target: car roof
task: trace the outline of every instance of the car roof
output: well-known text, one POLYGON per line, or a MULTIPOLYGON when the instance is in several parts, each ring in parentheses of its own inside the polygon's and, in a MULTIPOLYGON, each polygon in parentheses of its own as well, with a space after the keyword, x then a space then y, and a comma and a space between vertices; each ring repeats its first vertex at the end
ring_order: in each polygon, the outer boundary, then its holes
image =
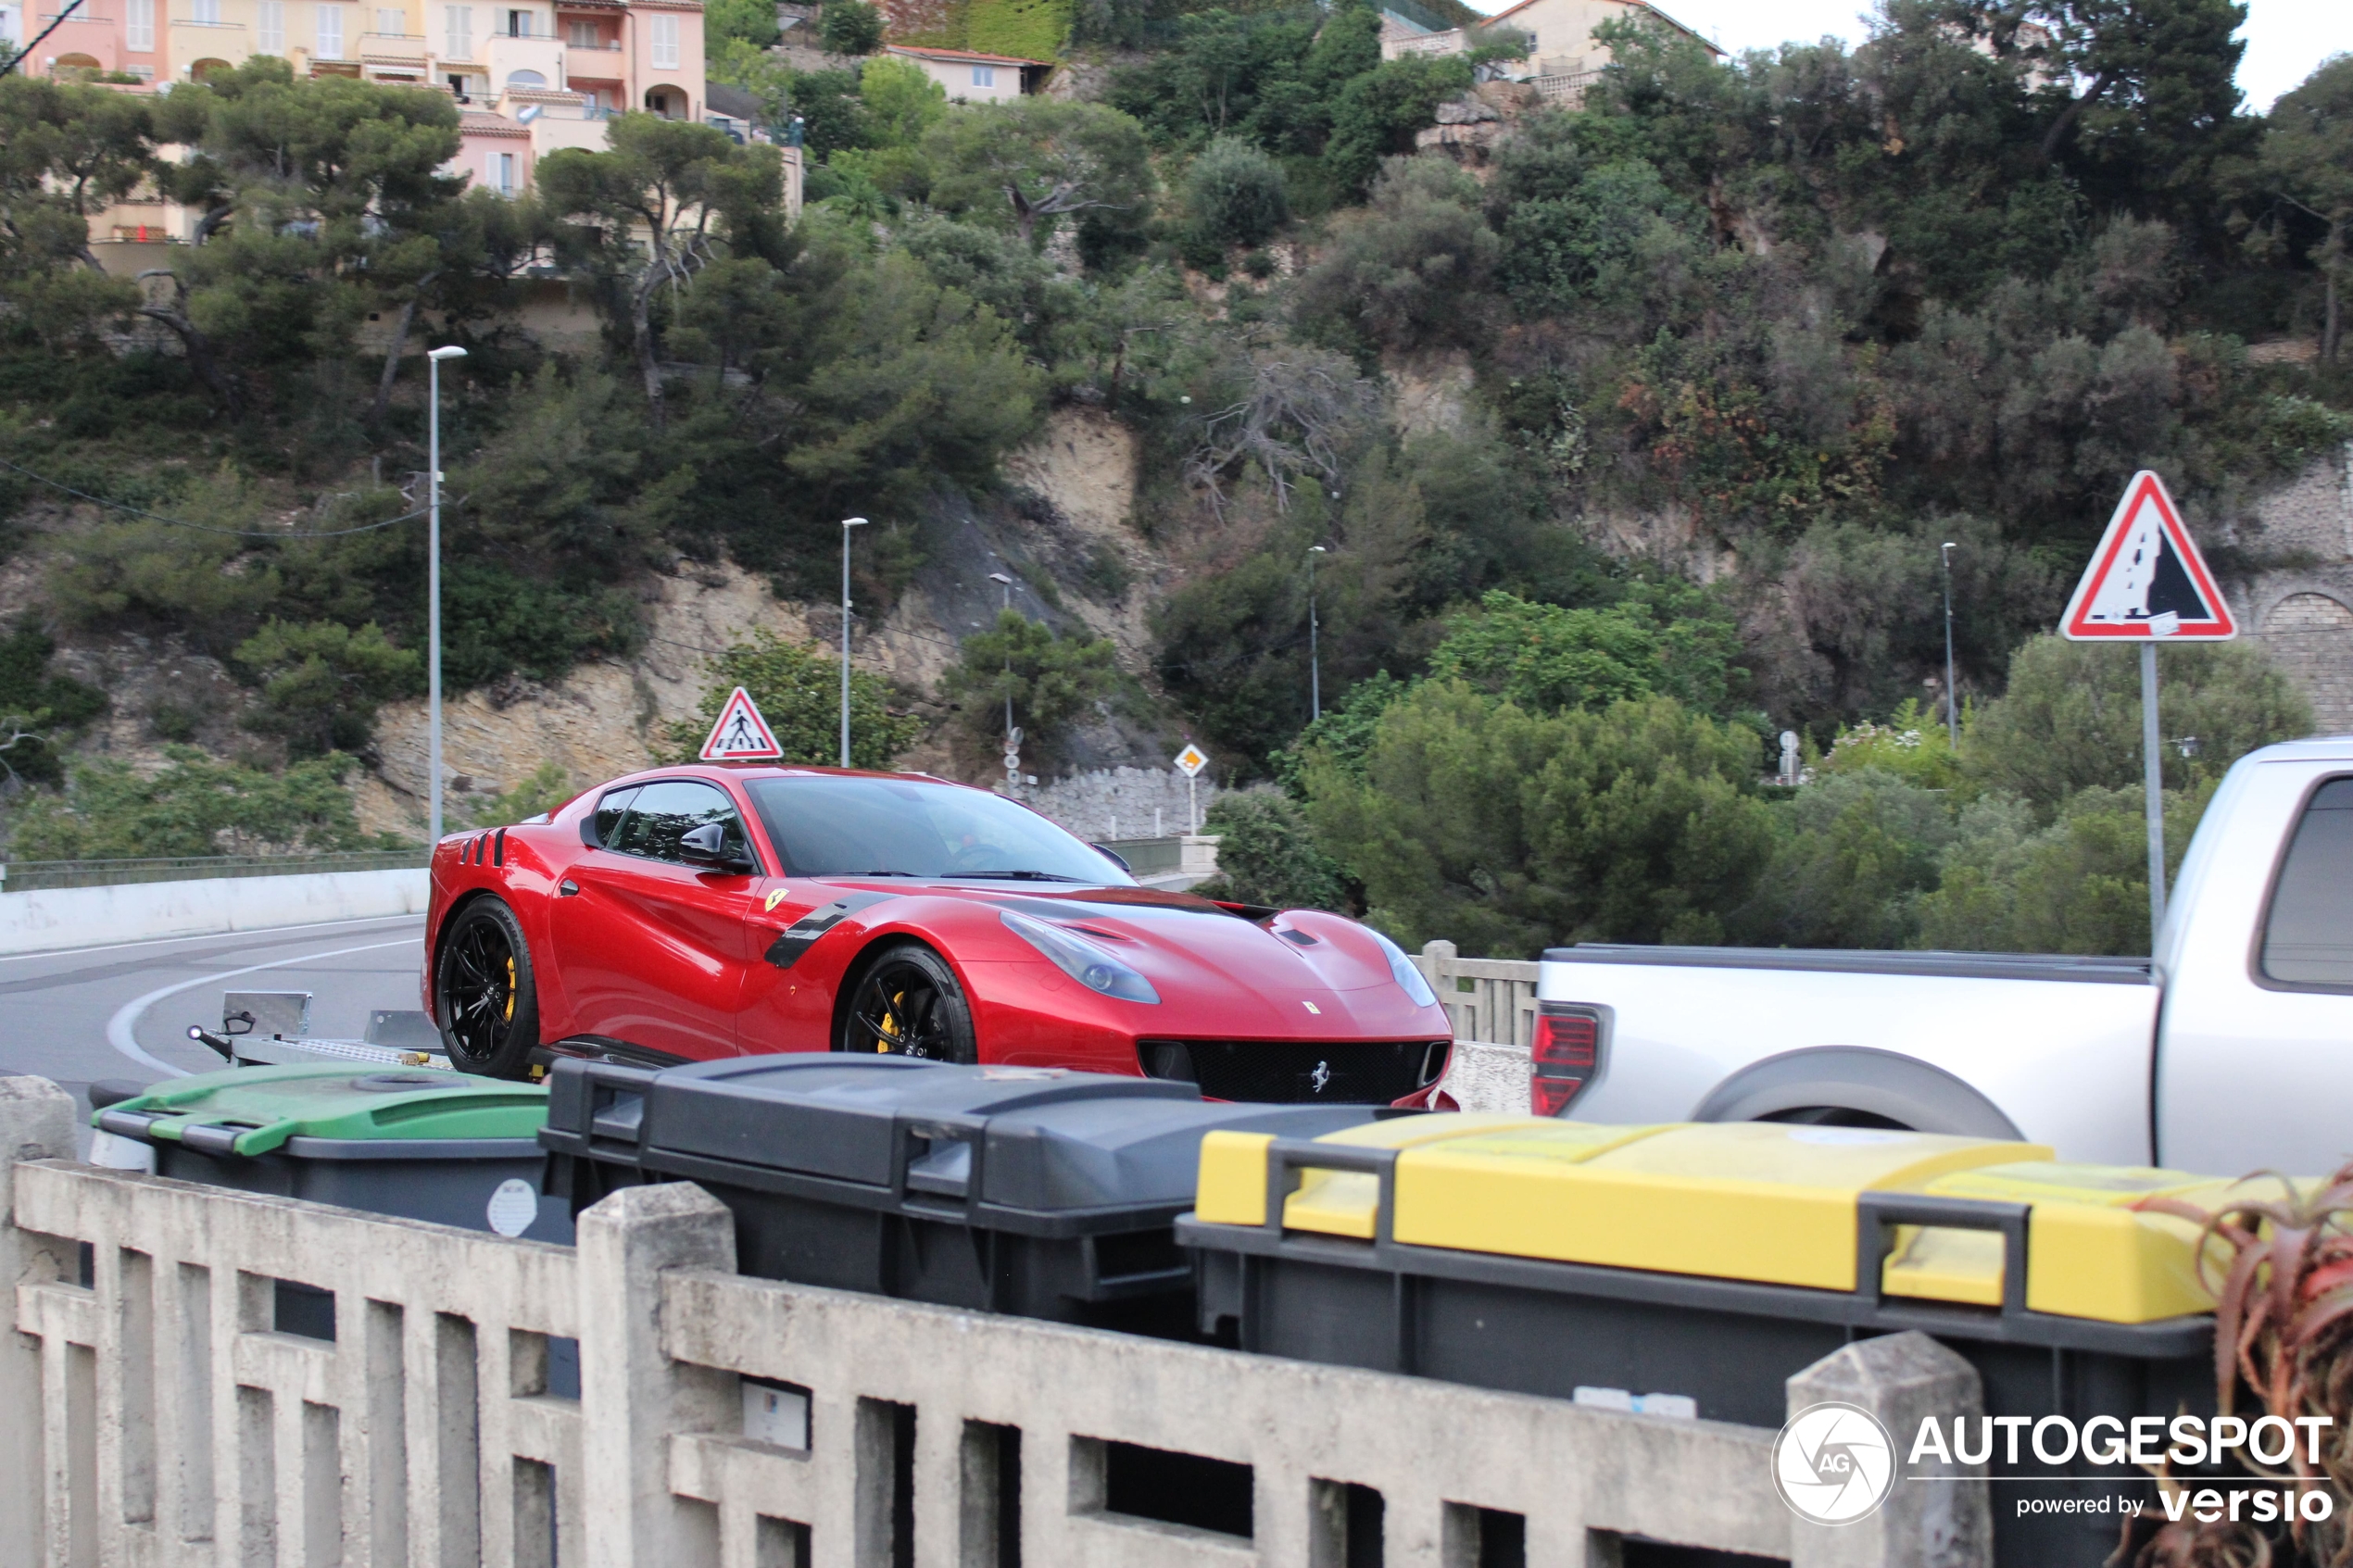
POLYGON ((583 793, 585 797, 635 783, 685 777, 716 781, 730 778, 744 780, 825 777, 927 783, 953 788, 971 789, 975 787, 925 772, 851 769, 785 763, 737 763, 717 764, 699 761, 650 768, 612 778, 583 793))

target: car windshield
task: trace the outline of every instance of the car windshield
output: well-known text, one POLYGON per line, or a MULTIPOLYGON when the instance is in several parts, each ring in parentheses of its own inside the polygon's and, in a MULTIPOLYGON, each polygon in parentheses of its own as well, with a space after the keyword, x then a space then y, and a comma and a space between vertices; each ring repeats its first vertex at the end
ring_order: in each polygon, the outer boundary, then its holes
POLYGON ((1036 813, 996 795, 974 789, 915 780, 815 776, 747 781, 747 788, 789 876, 890 875, 919 877, 1063 881, 1097 885, 1129 885, 1133 883, 1108 857, 1036 813))

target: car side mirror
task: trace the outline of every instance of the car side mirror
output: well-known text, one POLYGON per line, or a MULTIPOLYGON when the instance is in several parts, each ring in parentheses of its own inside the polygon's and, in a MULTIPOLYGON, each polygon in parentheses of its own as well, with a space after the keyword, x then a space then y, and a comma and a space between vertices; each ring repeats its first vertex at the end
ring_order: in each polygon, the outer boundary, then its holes
POLYGON ((747 872, 753 869, 748 857, 728 847, 725 824, 714 822, 702 824, 682 834, 679 841, 681 858, 687 863, 727 872, 747 872))
POLYGON ((1098 842, 1090 842, 1089 847, 1093 848, 1114 863, 1125 872, 1133 875, 1133 868, 1124 857, 1104 844, 1098 842))

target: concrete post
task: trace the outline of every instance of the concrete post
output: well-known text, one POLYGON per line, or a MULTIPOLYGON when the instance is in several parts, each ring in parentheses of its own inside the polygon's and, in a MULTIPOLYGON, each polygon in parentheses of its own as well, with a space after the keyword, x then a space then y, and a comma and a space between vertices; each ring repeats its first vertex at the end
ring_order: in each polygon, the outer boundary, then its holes
POLYGON ((1993 1558, 1991 1517, 1985 1467, 1928 1459, 1916 1465, 1906 1461, 1920 1420, 1933 1415, 1946 1424, 1983 1414, 1981 1379, 1965 1359, 1926 1335, 1908 1332, 1853 1343, 1789 1378, 1785 1388, 1789 1414, 1829 1400, 1857 1406, 1874 1414, 1894 1440, 1894 1480, 1886 1501, 1869 1518, 1831 1527, 1799 1518, 1792 1520, 1792 1568, 1991 1568, 1993 1558))
POLYGON ((705 1537, 716 1520, 675 1498, 669 1486, 671 1434, 741 1430, 739 1381, 734 1374, 673 1363, 664 1352, 660 1321, 662 1271, 672 1269, 734 1270, 733 1219, 725 1208, 696 1185, 673 1183, 621 1189, 582 1213, 577 1238, 581 1361, 583 1512, 588 1568, 670 1568, 687 1562, 716 1561, 717 1542, 705 1537))
POLYGON ((0 1424, 0 1563, 33 1563, 44 1561, 42 1352, 39 1343, 16 1332, 16 1286, 63 1278, 73 1262, 46 1239, 19 1232, 15 1225, 15 1166, 19 1160, 74 1157, 74 1103, 70 1095, 44 1078, 0 1075, 0 1286, 7 1327, 0 1335, 0 1411, 11 1412, 0 1424))

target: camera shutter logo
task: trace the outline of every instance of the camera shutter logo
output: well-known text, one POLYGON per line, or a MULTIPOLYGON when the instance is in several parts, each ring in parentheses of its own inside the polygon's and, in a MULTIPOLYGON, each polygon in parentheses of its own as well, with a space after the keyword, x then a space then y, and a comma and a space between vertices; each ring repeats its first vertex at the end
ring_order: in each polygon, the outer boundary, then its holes
POLYGON ((1876 1417, 1859 1407, 1838 1401, 1812 1405, 1791 1418, 1775 1439, 1771 1458, 1776 1486, 1784 1502, 1802 1518, 1825 1525, 1847 1524, 1868 1517, 1883 1503, 1896 1478, 1893 1439, 1876 1417))

